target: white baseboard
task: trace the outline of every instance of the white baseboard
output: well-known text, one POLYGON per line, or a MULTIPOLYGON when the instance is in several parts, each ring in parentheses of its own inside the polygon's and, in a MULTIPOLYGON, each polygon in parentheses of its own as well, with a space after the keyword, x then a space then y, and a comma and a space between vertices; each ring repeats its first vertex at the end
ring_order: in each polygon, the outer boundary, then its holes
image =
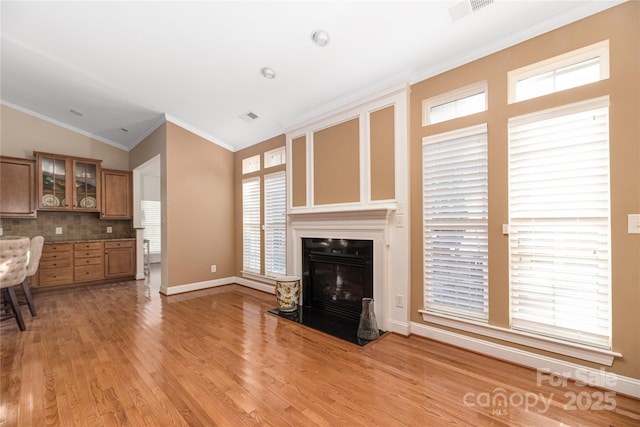
POLYGON ((161 286, 160 293, 168 296, 188 292, 232 284, 239 284, 254 289, 272 294, 274 294, 274 286, 238 277, 233 276, 224 278, 200 282, 169 287, 161 286))
POLYGON ((236 283, 235 277, 228 277, 224 278, 206 281, 169 287, 161 286, 160 293, 168 296, 182 293, 200 290, 204 289, 236 283))
POLYGON ((409 324, 405 322, 401 322, 394 320, 389 320, 388 324, 388 328, 390 332, 392 332, 406 336, 410 335, 410 326, 409 324))
POLYGON ((486 341, 418 323, 410 323, 411 333, 496 358, 575 380, 636 398, 640 398, 640 379, 622 376, 605 371, 583 366, 573 363, 540 355, 511 347, 486 341))

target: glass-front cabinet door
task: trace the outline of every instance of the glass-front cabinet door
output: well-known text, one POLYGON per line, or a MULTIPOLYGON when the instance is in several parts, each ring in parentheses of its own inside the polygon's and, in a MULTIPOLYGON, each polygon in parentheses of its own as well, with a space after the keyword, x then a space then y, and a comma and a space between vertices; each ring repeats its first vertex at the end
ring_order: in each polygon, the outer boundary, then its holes
POLYGON ((67 174, 70 164, 66 158, 61 156, 36 155, 37 159, 38 175, 38 187, 39 191, 38 204, 39 209, 45 209, 56 210, 67 209, 71 206, 72 202, 67 179, 67 174))
POLYGON ((100 177, 99 167, 98 163, 73 160, 74 182, 74 209, 96 211, 100 210, 98 205, 100 198, 98 184, 100 177))
POLYGON ((99 211, 99 203, 100 197, 98 181, 100 176, 100 162, 86 159, 77 159, 67 156, 36 152, 37 167, 38 209, 43 210, 70 210, 99 211))

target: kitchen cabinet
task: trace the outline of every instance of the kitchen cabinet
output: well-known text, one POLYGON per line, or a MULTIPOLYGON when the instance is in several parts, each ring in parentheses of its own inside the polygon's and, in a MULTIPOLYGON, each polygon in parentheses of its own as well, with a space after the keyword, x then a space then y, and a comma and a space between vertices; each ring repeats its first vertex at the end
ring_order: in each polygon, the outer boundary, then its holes
POLYGON ((100 212, 101 195, 99 182, 100 178, 100 160, 87 159, 39 152, 34 152, 36 159, 36 176, 38 192, 37 201, 39 210, 68 210, 94 212, 100 212))
POLYGON ((104 242, 81 242, 79 243, 74 243, 74 282, 82 282, 100 280, 104 278, 104 242))
POLYGON ((45 243, 40 262, 37 279, 33 284, 34 288, 40 288, 73 284, 75 283, 106 282, 106 279, 131 277, 135 277, 135 239, 125 239, 121 240, 91 241, 55 243, 45 243))
POLYGON ((101 193, 102 195, 100 217, 102 219, 132 219, 132 172, 106 169, 101 169, 101 193))
POLYGON ((37 217, 36 202, 35 161, 31 160, 0 156, 0 217, 13 218, 33 218, 37 217))
POLYGON ((136 258, 134 240, 125 240, 119 241, 105 242, 105 278, 111 278, 129 276, 134 276, 136 271, 136 258))
POLYGON ((73 283, 73 243, 54 243, 44 245, 39 265, 37 287, 45 287, 73 283))

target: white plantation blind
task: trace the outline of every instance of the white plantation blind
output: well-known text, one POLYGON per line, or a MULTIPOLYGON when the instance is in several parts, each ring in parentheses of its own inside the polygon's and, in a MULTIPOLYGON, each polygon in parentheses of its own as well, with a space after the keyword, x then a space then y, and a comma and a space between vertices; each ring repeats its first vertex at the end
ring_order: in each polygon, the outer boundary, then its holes
POLYGON ((243 270, 258 273, 260 273, 261 251, 261 231, 260 208, 260 200, 261 196, 260 189, 261 182, 259 177, 243 180, 242 186, 243 226, 243 270))
POLYGON ((264 176, 265 198, 265 207, 264 211, 265 219, 265 275, 286 275, 286 198, 285 175, 284 171, 278 173, 272 174, 264 176))
POLYGON ((149 244, 150 254, 160 254, 161 250, 161 201, 145 200, 141 200, 141 210, 142 212, 141 227, 144 227, 143 234, 143 238, 149 240, 149 244))
POLYGON ((482 125, 425 138, 423 142, 423 209, 424 231, 424 296, 425 310, 483 322, 488 321, 488 234, 487 223, 488 213, 487 130, 486 125, 482 125))
POLYGON ((610 229, 608 97, 538 114, 509 120, 509 158, 511 322, 513 328, 578 343, 610 349, 610 229))

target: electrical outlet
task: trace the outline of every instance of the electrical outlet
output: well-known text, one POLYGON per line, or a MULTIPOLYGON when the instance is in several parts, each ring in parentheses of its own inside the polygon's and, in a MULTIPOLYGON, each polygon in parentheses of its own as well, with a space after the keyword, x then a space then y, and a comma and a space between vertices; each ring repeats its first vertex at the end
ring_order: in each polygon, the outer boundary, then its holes
POLYGON ((215 265, 211 265, 211 272, 214 273, 217 271, 217 266, 215 265))
POLYGON ((640 234, 640 214, 628 214, 628 233, 631 234, 640 234))
POLYGON ((395 303, 396 307, 401 308, 404 306, 403 295, 399 294, 396 294, 395 297, 395 303))
POLYGON ((55 234, 60 235, 58 234, 62 234, 63 230, 62 232, 62 227, 56 227, 55 230, 55 234))
POLYGON ((112 233, 112 227, 110 226, 108 226, 106 230, 107 233, 112 233))

